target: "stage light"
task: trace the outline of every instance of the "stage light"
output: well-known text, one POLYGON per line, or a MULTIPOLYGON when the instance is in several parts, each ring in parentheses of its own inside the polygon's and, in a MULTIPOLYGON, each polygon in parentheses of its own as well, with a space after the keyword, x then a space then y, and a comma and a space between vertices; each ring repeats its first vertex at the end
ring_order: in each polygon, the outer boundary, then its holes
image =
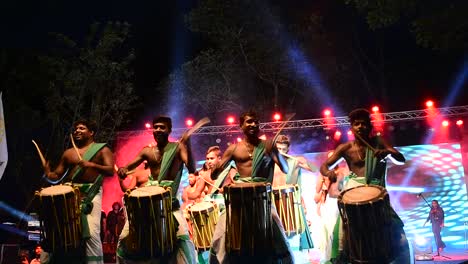
POLYGON ((342 133, 341 132, 337 130, 338 131, 335 131, 334 135, 334 139, 337 141, 339 141, 341 137, 342 133))
POLYGON ((444 127, 448 127, 449 125, 449 121, 447 120, 443 120, 442 123, 443 128, 444 127))
POLYGON ((268 137, 264 134, 260 136, 259 139, 266 140, 267 138, 268 137))
POLYGON ((276 121, 282 120, 281 119, 281 114, 279 113, 275 113, 273 116, 273 120, 276 121))
POLYGON ((329 117, 331 114, 331 110, 327 109, 326 108, 323 112, 324 116, 329 117))
POLYGON ((145 123, 145 128, 148 129, 152 128, 151 127, 151 124, 148 122, 145 123))
POLYGON ((351 130, 348 130, 347 133, 348 136, 352 136, 353 134, 351 130))
POLYGON ((426 104, 425 102, 426 107, 430 108, 434 106, 434 102, 432 100, 428 100, 427 102, 426 100, 426 104))
POLYGON ((456 123, 457 126, 459 126, 463 125, 463 120, 457 120, 456 123))
POLYGON ((231 116, 230 115, 227 119, 227 123, 231 125, 234 124, 235 120, 235 118, 231 116))
POLYGON ((185 123, 187 127, 192 127, 193 125, 193 120, 189 118, 190 119, 186 119, 185 123))
POLYGON ((433 259, 432 252, 432 240, 430 237, 426 238, 421 236, 416 236, 413 241, 409 242, 411 243, 413 248, 414 254, 416 260, 431 260, 433 259))
POLYGON ((372 108, 372 112, 375 112, 373 113, 379 112, 379 107, 377 106, 373 106, 372 108))
POLYGON ((242 138, 238 137, 237 138, 237 142, 241 142, 242 140, 242 138))

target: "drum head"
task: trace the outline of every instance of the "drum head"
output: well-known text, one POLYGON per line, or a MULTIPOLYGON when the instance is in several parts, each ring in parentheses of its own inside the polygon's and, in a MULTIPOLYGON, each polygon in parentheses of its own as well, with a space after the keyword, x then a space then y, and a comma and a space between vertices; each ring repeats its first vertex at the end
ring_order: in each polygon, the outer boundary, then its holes
POLYGON ((346 204, 361 203, 371 202, 377 200, 382 196, 385 191, 385 189, 384 188, 380 186, 376 186, 372 185, 373 186, 360 186, 352 188, 348 190, 346 190, 342 193, 341 198, 342 202, 346 204))
POLYGON ((162 194, 168 191, 162 187, 156 186, 146 186, 144 187, 140 187, 130 192, 129 197, 149 197, 155 195, 162 194))
POLYGON ((206 211, 211 212, 214 208, 214 206, 212 202, 204 201, 202 202, 194 204, 187 209, 191 212, 199 212, 206 211))
POLYGON ((73 192, 73 187, 66 185, 55 185, 57 186, 52 186, 45 188, 40 191, 40 195, 43 196, 53 196, 73 192))

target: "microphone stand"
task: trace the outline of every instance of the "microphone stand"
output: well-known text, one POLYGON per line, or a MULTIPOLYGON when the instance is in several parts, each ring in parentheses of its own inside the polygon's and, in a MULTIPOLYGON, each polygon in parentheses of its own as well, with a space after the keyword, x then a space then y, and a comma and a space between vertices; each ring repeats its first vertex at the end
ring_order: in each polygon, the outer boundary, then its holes
MULTIPOLYGON (((436 257, 437 256, 443 257, 447 259, 451 259, 450 257, 443 255, 440 254, 439 248, 437 244, 436 245, 437 249, 437 253, 436 257)), ((422 197, 425 202, 431 209, 432 211, 432 207, 425 198, 423 194, 424 193, 421 193, 417 196, 422 197)), ((432 226, 432 221, 431 224, 432 226)))

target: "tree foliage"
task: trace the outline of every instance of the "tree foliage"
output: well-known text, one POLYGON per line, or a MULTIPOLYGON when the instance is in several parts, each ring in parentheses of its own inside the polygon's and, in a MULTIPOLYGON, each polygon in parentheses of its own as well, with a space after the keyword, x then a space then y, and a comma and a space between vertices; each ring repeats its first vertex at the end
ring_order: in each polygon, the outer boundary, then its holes
POLYGON ((463 0, 444 1, 434 0, 345 0, 346 3, 355 6, 361 13, 365 15, 370 28, 375 29, 388 27, 399 23, 407 25, 415 37, 416 42, 423 47, 439 50, 452 50, 454 49, 463 51, 468 48, 468 21, 467 17, 468 9, 468 2, 463 0))
POLYGON ((130 33, 130 26, 126 23, 110 22, 104 25, 97 23, 93 24, 87 37, 81 44, 62 34, 54 34, 57 40, 57 45, 52 53, 41 57, 42 64, 48 69, 50 81, 49 89, 50 95, 46 101, 46 105, 48 113, 48 118, 52 121, 54 132, 59 139, 61 135, 67 135, 72 123, 79 118, 88 118, 96 121, 98 125, 97 141, 109 142, 113 140, 116 130, 128 121, 128 112, 135 106, 136 98, 133 85, 133 71, 131 64, 134 58, 133 51, 126 46, 126 41, 130 33))

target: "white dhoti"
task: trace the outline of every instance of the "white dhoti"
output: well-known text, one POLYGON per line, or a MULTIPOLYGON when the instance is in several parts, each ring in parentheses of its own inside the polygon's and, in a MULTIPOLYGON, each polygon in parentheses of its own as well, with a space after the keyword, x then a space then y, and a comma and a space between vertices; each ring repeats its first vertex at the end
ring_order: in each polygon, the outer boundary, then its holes
POLYGON ((102 199, 102 186, 99 191, 92 200, 93 208, 90 214, 86 215, 89 227, 90 238, 86 240, 86 263, 91 264, 104 264, 103 257, 103 253, 102 244, 100 236, 101 228, 101 221, 102 199))
MULTIPOLYGON (((293 254, 289 246, 289 244, 285 235, 283 226, 274 206, 272 206, 271 210, 273 222, 272 224, 273 232, 273 245, 272 252, 270 257, 265 259, 264 263, 294 263, 293 254)), ((209 262, 212 263, 230 263, 229 256, 225 249, 226 237, 226 213, 222 213, 219 217, 212 240, 209 262)))
POLYGON ((129 234, 129 226, 128 217, 125 223, 124 227, 120 235, 117 247, 116 258, 116 263, 129 264, 147 264, 172 263, 176 264, 183 263, 197 263, 197 256, 195 248, 193 243, 190 239, 188 226, 186 220, 184 219, 182 211, 180 210, 173 211, 173 215, 178 223, 177 238, 177 242, 175 246, 175 252, 167 259, 162 259, 156 258, 141 260, 133 260, 130 258, 125 257, 125 242, 126 238, 129 234))

